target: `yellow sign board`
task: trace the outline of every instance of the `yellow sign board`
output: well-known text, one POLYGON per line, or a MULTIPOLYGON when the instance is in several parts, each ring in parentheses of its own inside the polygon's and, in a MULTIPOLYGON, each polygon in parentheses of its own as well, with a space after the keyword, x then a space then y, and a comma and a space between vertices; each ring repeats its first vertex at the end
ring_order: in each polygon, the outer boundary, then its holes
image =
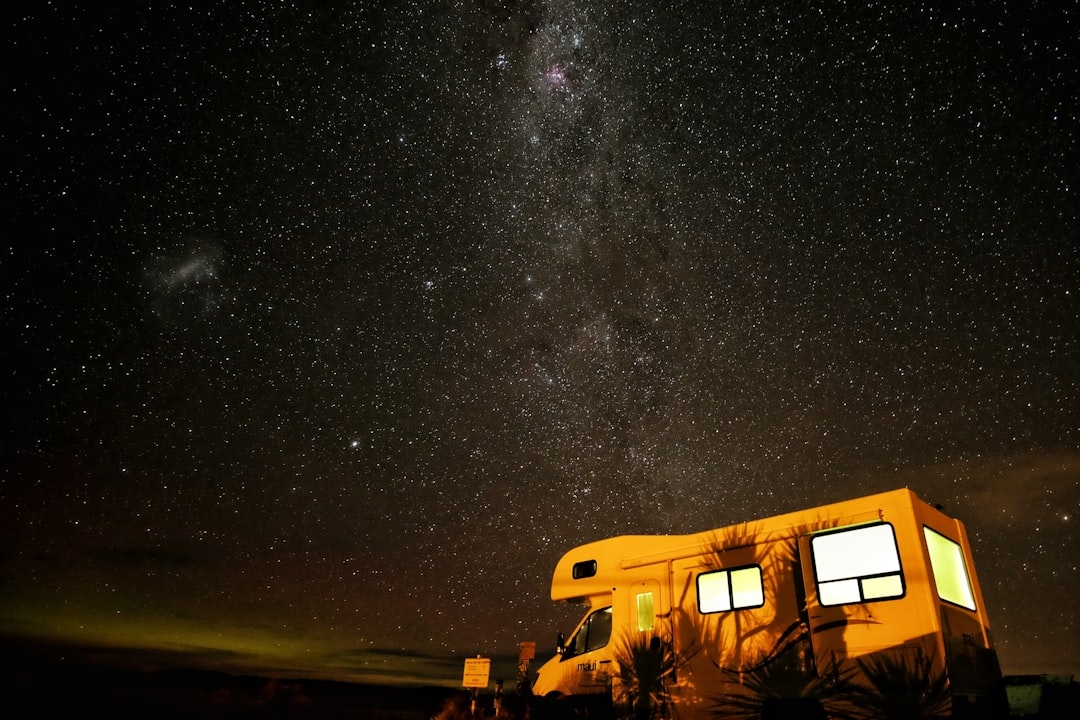
POLYGON ((490 668, 491 661, 490 658, 477 657, 465 659, 462 686, 466 688, 486 688, 489 682, 490 668))

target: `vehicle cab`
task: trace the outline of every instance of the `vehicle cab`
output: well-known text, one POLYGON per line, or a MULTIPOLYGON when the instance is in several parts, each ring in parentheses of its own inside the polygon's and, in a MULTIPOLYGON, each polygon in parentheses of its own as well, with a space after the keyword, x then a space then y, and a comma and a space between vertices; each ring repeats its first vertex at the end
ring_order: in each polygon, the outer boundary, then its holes
POLYGON ((556 655, 540 667, 532 690, 535 695, 550 697, 562 697, 571 695, 604 693, 609 689, 614 665, 610 645, 613 626, 612 607, 606 606, 589 612, 577 627, 568 643, 564 642, 560 633, 556 655))

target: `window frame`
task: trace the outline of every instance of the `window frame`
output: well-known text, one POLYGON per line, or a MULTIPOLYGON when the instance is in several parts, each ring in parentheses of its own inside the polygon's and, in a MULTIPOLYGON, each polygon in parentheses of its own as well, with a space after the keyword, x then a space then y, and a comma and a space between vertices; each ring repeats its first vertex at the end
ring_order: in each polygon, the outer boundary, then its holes
POLYGON ((876 602, 888 602, 906 597, 908 588, 895 526, 886 520, 833 528, 812 535, 809 540, 810 558, 818 604, 823 607, 840 607, 850 605, 858 605, 876 602), (821 579, 818 560, 820 549, 815 548, 815 543, 824 538, 865 530, 878 527, 888 527, 894 553, 895 569, 883 567, 880 572, 871 572, 834 577, 826 580, 821 579), (841 582, 848 586, 853 586, 858 595, 857 599, 824 602, 823 595, 828 595, 830 591, 822 592, 822 586, 835 587, 841 582), (866 590, 868 582, 887 581, 893 578, 899 581, 899 593, 882 596, 867 597, 866 590))
POLYGON ((594 559, 576 562, 572 565, 571 574, 573 580, 578 580, 590 578, 596 576, 598 571, 598 562, 594 559))
POLYGON ((974 583, 969 567, 969 560, 962 545, 958 542, 924 523, 923 528, 923 538, 925 543, 930 564, 931 575, 933 576, 935 593, 938 599, 944 603, 972 612, 977 612, 977 602, 974 583), (936 537, 947 542, 950 549, 956 549, 956 554, 952 557, 945 560, 952 561, 959 558, 964 581, 970 606, 945 597, 942 593, 939 577, 939 566, 934 562, 935 554, 930 545, 930 537, 928 533, 932 533, 936 537))
POLYGON ((611 636, 614 632, 613 611, 613 606, 606 606, 589 613, 579 626, 577 631, 566 645, 566 650, 562 656, 563 660, 581 656, 606 647, 611 641, 611 636), (609 619, 607 638, 602 644, 593 646, 590 638, 593 620, 603 613, 613 616, 609 619), (584 632, 583 647, 579 652, 576 647, 578 638, 584 632))
POLYGON ((655 628, 655 596, 653 590, 648 590, 636 593, 635 602, 636 624, 638 632, 652 632, 655 628))
POLYGON ((696 601, 699 614, 706 615, 756 609, 764 607, 766 597, 763 571, 759 564, 754 563, 727 568, 721 568, 700 573, 695 578, 696 601), (726 588, 729 607, 706 610, 702 610, 701 578, 724 573, 727 577, 726 588), (743 571, 753 569, 757 571, 758 588, 760 593, 761 602, 754 605, 736 605, 736 599, 735 585, 732 581, 732 573, 743 571))

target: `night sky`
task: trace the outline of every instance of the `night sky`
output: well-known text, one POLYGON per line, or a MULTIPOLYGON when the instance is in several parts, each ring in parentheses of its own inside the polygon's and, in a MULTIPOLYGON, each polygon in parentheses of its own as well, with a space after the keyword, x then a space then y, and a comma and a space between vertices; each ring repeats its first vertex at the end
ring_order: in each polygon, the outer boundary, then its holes
POLYGON ((92 648, 95 659, 307 676, 459 683, 464 657, 515 658, 519 641, 536 641, 543 657, 583 611, 549 601, 553 565, 570 546, 622 533, 690 533, 906 485, 967 523, 1004 671, 1080 673, 1080 10, 1075 3, 972 1, 959 10, 918 2, 720 2, 418 0, 414 2, 173 4, 33 3, 5 11, 2 288, 3 438, 0 478, 0 633, 92 648))

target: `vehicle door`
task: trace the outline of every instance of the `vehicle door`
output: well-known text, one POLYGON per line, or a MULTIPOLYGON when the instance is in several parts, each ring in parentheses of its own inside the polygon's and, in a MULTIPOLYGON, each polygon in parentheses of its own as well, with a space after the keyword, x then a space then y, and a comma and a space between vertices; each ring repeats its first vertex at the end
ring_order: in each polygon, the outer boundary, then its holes
POLYGON ((564 649, 560 661, 564 687, 568 688, 569 694, 591 694, 605 692, 610 684, 612 671, 612 654, 610 646, 613 626, 612 607, 608 606, 590 613, 581 624, 564 649))

